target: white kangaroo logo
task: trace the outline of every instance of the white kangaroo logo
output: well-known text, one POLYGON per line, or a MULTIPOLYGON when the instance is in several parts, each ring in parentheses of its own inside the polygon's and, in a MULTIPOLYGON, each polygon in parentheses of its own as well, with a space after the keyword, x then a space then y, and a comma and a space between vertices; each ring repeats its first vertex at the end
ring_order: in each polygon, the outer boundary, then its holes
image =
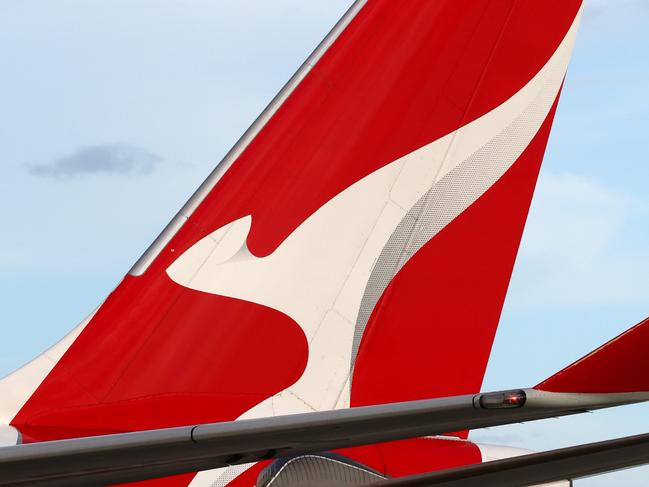
MULTIPOLYGON (((352 185, 322 206, 288 236, 270 256, 260 258, 251 254, 246 243, 255 216, 247 216, 220 228, 197 243, 177 259, 166 271, 172 280, 188 288, 265 305, 290 316, 303 330, 309 345, 309 356, 305 371, 296 383, 243 414, 240 419, 246 419, 346 407, 349 403, 352 344, 367 286, 379 284, 382 291, 394 274, 376 280, 372 270, 391 258, 384 250, 406 219, 411 217, 427 222, 428 228, 410 227, 412 232, 421 232, 430 239, 487 191, 516 161, 534 138, 557 98, 574 44, 580 13, 568 34, 551 59, 525 87, 502 105, 464 127, 385 166, 352 185), (436 187, 453 201, 441 211, 433 212, 436 187)), ((210 485, 216 480, 223 484, 246 468, 228 471, 221 480, 222 469, 201 473, 191 486, 210 485)), ((399 258, 406 260, 424 244, 420 235, 409 235, 399 258), (418 246, 406 248, 417 240, 418 246)), ((406 262, 393 266, 395 274, 406 262)))
POLYGON ((465 127, 379 169, 344 190, 320 208, 289 235, 270 256, 259 258, 249 252, 246 242, 254 217, 247 216, 222 227, 200 241, 178 258, 166 271, 175 282, 189 288, 248 301, 271 307, 291 317, 302 329, 309 343, 309 358, 305 372, 293 386, 255 408, 255 415, 271 415, 346 407, 349 396, 349 378, 353 335, 361 304, 373 267, 395 230, 410 211, 417 205, 418 216, 425 210, 421 204, 436 186, 460 178, 462 169, 470 168, 471 188, 462 188, 460 203, 436 216, 440 228, 449 223, 493 185, 519 157, 532 140, 547 117, 560 89, 576 32, 574 27, 550 61, 522 90, 501 106, 465 127))

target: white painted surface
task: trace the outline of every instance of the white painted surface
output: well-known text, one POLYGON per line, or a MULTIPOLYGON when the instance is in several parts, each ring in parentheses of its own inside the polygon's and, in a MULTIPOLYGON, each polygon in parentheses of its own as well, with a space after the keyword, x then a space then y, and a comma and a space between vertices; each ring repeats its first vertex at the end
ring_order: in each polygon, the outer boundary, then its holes
MULTIPOLYGON (((485 445, 477 444, 482 454, 482 461, 486 462, 510 458, 521 456, 533 453, 532 451, 523 449, 494 445, 485 445)), ((570 487, 571 485, 570 481, 559 481, 561 482, 556 482, 539 485, 534 487, 570 487)))

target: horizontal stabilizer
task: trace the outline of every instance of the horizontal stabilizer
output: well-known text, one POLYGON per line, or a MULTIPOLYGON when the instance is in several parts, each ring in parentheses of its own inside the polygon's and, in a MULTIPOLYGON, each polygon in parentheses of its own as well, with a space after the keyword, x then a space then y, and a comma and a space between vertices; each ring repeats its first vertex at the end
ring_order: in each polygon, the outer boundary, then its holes
POLYGON ((417 437, 438 435, 450 431, 488 427, 576 414, 589 410, 614 406, 640 400, 635 394, 610 395, 558 394, 525 389, 374 406, 185 427, 29 444, 0 448, 0 487, 32 486, 64 487, 116 484, 254 462, 280 457, 291 457, 349 447, 417 437))
POLYGON ((649 317, 642 322, 538 385, 534 389, 547 392, 603 394, 615 394, 649 392, 649 334, 649 317))

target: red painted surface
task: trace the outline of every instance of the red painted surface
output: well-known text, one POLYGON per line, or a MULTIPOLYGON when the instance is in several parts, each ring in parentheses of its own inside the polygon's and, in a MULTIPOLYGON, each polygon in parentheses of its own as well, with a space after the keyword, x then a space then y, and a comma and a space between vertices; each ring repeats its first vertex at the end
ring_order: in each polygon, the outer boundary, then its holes
POLYGON ((634 327, 535 387, 537 389, 549 392, 594 393, 610 393, 649 392, 649 353, 649 318, 634 327))
POLYGON ((174 426, 235 419, 244 411, 287 387, 298 379, 306 365, 307 344, 301 329, 283 314, 261 306, 184 289, 167 279, 161 280, 155 293, 144 293, 134 304, 132 291, 150 276, 139 278, 128 277, 109 298, 96 315, 88 329, 81 335, 14 420, 27 437, 37 440, 174 426), (165 298, 173 300, 173 307, 165 302, 165 298), (114 321, 117 313, 122 320, 114 321))
POLYGON ((381 473, 385 473, 386 467, 384 459, 380 449, 381 445, 379 443, 374 445, 369 445, 335 450, 334 453, 344 456, 381 473))
POLYGON ((407 440, 346 449, 337 450, 336 453, 351 459, 375 470, 389 477, 401 477, 450 468, 479 463, 483 460, 479 447, 470 442, 432 438, 417 438, 407 440))
POLYGON ((378 446, 385 463, 385 474, 391 477, 402 477, 478 463, 482 462, 482 456, 478 447, 471 442, 424 438, 420 438, 403 441, 383 444, 378 446))
MULTIPOLYGON (((406 2, 371 0, 244 153, 142 277, 126 277, 12 422, 32 441, 234 419, 258 403, 295 382, 303 372, 309 350, 300 328, 280 312, 256 305, 184 289, 170 281, 164 270, 180 255, 207 234, 249 213, 254 218, 248 244, 254 255, 268 255, 311 214, 344 189, 379 168, 463 126, 505 102, 539 71, 561 43, 581 4, 581 0, 516 1, 512 0, 413 0, 406 2)), ((364 404, 475 391, 480 385, 550 124, 549 121, 521 161, 489 193, 414 257, 388 289, 368 329, 354 383, 353 403, 364 404), (396 334, 406 323, 410 333, 396 334)))

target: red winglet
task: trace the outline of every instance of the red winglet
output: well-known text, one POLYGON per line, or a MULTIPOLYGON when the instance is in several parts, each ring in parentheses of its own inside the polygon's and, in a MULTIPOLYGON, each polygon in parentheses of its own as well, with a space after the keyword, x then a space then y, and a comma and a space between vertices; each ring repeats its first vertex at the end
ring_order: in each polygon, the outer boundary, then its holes
POLYGON ((649 392, 649 317, 642 322, 538 385, 534 389, 550 392, 597 393, 616 393, 649 392))

